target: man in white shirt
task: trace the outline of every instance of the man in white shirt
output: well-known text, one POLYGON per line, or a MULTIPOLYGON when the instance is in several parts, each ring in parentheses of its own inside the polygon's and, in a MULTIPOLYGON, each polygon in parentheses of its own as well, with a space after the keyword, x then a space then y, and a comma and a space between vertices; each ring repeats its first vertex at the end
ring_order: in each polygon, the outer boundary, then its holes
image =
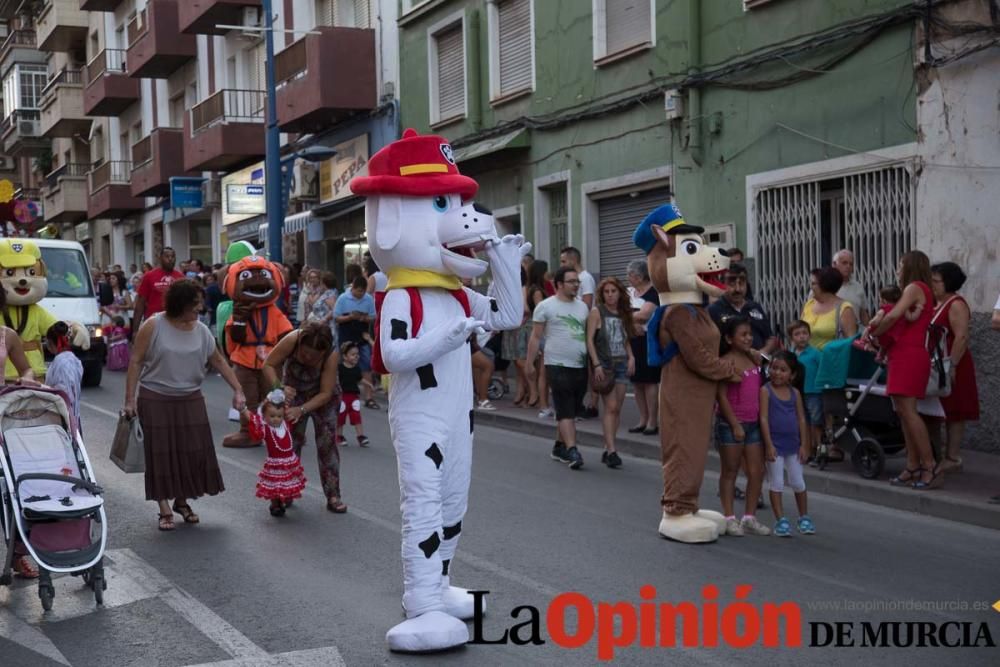
POLYGON ((863 286, 852 278, 855 266, 854 254, 849 250, 841 248, 833 257, 832 265, 839 270, 843 277, 843 284, 838 292, 837 296, 852 304, 857 312, 862 325, 867 325, 870 317, 870 312, 867 305, 867 300, 863 286))
POLYGON ((581 262, 581 253, 577 248, 569 246, 561 250, 560 255, 560 267, 569 267, 575 271, 580 282, 578 292, 576 298, 583 301, 589 309, 594 307, 594 296, 596 289, 596 283, 594 278, 591 273, 583 269, 581 262))
POLYGON ((555 460, 568 464, 570 469, 577 470, 583 466, 583 460, 576 446, 576 430, 575 419, 579 414, 587 384, 587 351, 585 338, 586 323, 590 310, 576 297, 580 283, 577 272, 567 266, 558 268, 553 279, 557 294, 540 302, 533 312, 533 327, 526 354, 526 373, 529 381, 534 381, 536 359, 543 339, 545 343, 545 371, 557 420, 557 437, 551 456, 555 460))

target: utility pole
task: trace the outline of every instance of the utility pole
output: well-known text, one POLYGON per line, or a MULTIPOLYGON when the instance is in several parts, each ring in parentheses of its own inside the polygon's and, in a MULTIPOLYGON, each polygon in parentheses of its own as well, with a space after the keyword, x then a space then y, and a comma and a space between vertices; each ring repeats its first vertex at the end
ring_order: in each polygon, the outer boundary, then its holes
POLYGON ((282 262, 282 243, 284 218, 285 212, 282 208, 282 179, 280 156, 280 132, 278 126, 276 112, 276 83, 275 78, 272 0, 262 0, 262 10, 264 14, 266 89, 265 189, 265 198, 269 253, 269 259, 274 262, 282 262))

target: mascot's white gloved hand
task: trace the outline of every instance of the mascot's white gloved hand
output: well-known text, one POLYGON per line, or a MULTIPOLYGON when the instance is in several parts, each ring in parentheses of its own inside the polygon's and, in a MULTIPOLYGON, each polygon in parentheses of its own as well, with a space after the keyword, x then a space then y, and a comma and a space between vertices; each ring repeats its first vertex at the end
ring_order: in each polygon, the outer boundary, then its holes
POLYGON ((487 291, 491 305, 484 311, 473 308, 473 314, 485 320, 489 330, 500 331, 520 326, 524 308, 520 277, 522 257, 531 251, 532 244, 526 241, 521 234, 505 236, 501 239, 495 239, 487 242, 485 250, 489 262, 493 280, 487 291))
POLYGON ((502 238, 487 242, 485 250, 490 266, 495 272, 498 265, 511 266, 518 268, 522 257, 531 252, 532 246, 531 242, 526 242, 522 234, 507 235, 502 238))
MULTIPOLYGON (((469 317, 450 325, 444 325, 439 328, 447 330, 443 338, 442 345, 445 351, 450 351, 456 349, 465 343, 471 335, 482 329, 485 322, 471 317, 469 317)), ((433 335, 437 335, 436 331, 433 335)))
POLYGON ((72 345, 83 350, 89 350, 91 342, 90 334, 86 327, 76 322, 68 322, 69 334, 72 345))

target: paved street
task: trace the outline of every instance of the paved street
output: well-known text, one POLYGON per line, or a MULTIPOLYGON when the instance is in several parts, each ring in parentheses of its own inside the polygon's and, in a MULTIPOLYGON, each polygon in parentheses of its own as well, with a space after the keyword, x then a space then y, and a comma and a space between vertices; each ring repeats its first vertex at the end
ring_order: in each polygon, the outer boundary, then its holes
MULTIPOLYGON (((621 471, 604 469, 596 449, 584 448, 585 468, 575 473, 547 458, 550 441, 487 427, 477 427, 472 495, 452 579, 456 584, 489 591, 484 638, 497 639, 506 627, 528 620, 527 611, 512 621, 509 611, 523 604, 539 608, 543 645, 478 645, 432 657, 391 655, 384 648, 384 631, 400 620, 399 508, 395 465, 384 412, 364 411, 371 449, 343 448, 342 475, 347 515, 326 513, 318 486, 314 448, 308 447, 303 460, 311 483, 306 497, 280 521, 269 516, 265 502, 254 499, 255 477, 263 450, 218 450, 227 492, 193 503, 203 523, 163 534, 156 530, 156 506, 144 500, 142 475, 123 475, 107 458, 124 377, 108 373, 101 389, 84 391, 83 416, 89 451, 106 492, 110 529, 108 606, 98 610, 78 579, 59 578, 54 611, 43 618, 34 585, 19 581, 13 590, 0 588, 0 666, 220 665, 557 665, 598 663, 596 637, 576 650, 557 647, 546 626, 546 608, 555 595, 575 590, 596 601, 640 603, 640 587, 653 585, 658 603, 703 602, 702 587, 718 586, 720 617, 740 583, 754 586, 747 600, 755 606, 789 600, 801 605, 803 648, 774 650, 756 643, 749 649, 624 648, 616 651, 613 664, 811 664, 997 664, 998 648, 810 648, 810 622, 873 621, 971 622, 971 642, 985 620, 994 642, 1000 641, 1000 612, 962 610, 978 602, 986 608, 1000 597, 997 569, 1000 532, 817 494, 809 498, 819 534, 808 538, 727 538, 700 548, 669 543, 656 536, 661 471, 654 461, 627 457, 621 471), (836 608, 851 603, 884 607, 880 612, 836 608), (912 602, 931 603, 931 610, 912 611, 912 602)), ((217 442, 230 427, 225 417, 230 391, 215 377, 206 392, 217 442)), ((702 499, 706 507, 717 507, 714 475, 708 474, 702 499)), ((853 638, 861 644, 861 626, 856 625, 853 638)))

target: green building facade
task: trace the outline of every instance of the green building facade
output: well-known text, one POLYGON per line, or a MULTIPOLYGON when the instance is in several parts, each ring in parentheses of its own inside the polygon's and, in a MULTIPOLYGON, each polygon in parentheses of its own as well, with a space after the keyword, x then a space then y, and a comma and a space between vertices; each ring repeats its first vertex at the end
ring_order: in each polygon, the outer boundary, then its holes
POLYGON ((452 141, 461 170, 481 182, 477 201, 493 209, 504 231, 520 230, 535 243, 538 258, 557 262, 559 248, 570 244, 582 249, 585 267, 596 274, 624 276, 626 261, 640 257, 629 236, 643 215, 673 194, 688 220, 706 227, 713 243, 745 247, 767 289, 761 294, 779 324, 792 315, 808 288, 808 271, 843 245, 883 244, 859 259, 859 274, 872 294, 890 273, 881 261, 913 242, 910 158, 916 140, 912 35, 918 16, 911 3, 894 0, 501 0, 402 0, 400 24, 400 93, 402 126, 444 135, 452 141), (870 235, 861 221, 875 206, 882 224, 870 235), (786 175, 798 165, 829 165, 786 175))

